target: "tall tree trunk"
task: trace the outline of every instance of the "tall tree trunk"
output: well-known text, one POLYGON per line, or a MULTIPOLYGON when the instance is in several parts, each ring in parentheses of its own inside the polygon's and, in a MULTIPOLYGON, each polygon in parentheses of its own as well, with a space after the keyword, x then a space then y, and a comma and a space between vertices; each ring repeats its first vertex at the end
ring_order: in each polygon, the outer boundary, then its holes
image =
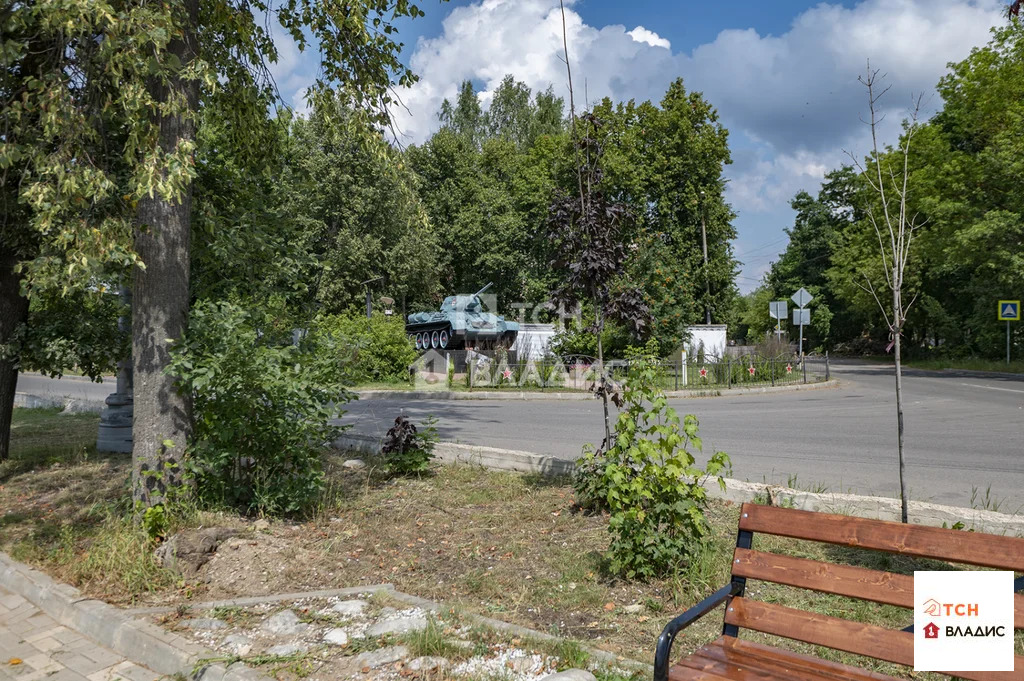
MULTIPOLYGON (((901 503, 901 522, 908 523, 908 499, 905 481, 904 434, 904 419, 902 385, 901 346, 901 332, 903 324, 902 314, 901 289, 900 283, 895 283, 893 290, 894 346, 897 415, 898 437, 898 454, 899 476, 901 503)), ((900 281, 894 278, 894 282, 900 281)))
MULTIPOLYGON (((189 305, 191 185, 177 200, 168 201, 157 195, 139 201, 135 249, 146 266, 134 272, 132 312, 132 344, 134 380, 133 457, 133 494, 135 501, 147 507, 162 502, 168 488, 180 484, 183 457, 191 426, 191 396, 179 393, 165 370, 170 362, 170 343, 182 337, 186 329, 189 305)), ((159 144, 167 152, 195 138, 195 117, 176 113, 159 117, 159 144)), ((179 59, 182 66, 187 66, 196 56, 196 28, 198 21, 198 0, 186 0, 183 4, 186 12, 183 36, 171 42, 167 50, 179 59)), ((158 102, 185 101, 192 112, 198 107, 198 85, 197 81, 172 78, 165 84, 154 81, 150 86, 158 102)))
MULTIPOLYGON (((8 343, 19 325, 26 321, 29 306, 29 302, 20 292, 20 277, 13 271, 19 259, 14 251, 6 248, 0 248, 0 345, 8 343)), ((10 452, 10 438, 14 401, 18 377, 17 357, 11 357, 0 360, 0 461, 8 460, 10 452)))
POLYGON ((607 389, 603 359, 603 345, 602 340, 604 323, 603 316, 599 310, 597 316, 597 341, 598 363, 600 393, 602 398, 605 436, 605 450, 611 447, 612 443, 610 432, 610 422, 607 389))

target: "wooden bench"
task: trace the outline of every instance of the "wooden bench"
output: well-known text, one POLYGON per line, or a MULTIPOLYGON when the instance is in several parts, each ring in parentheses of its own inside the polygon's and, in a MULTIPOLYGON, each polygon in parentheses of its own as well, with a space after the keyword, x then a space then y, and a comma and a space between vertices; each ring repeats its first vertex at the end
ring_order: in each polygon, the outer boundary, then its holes
MULTIPOLYGON (((741 628, 913 667, 913 626, 898 631, 755 600, 745 593, 747 579, 752 579, 908 608, 908 621, 913 622, 913 576, 758 551, 753 548, 754 534, 765 534, 982 567, 1024 572, 1024 539, 749 504, 742 505, 730 583, 666 626, 657 643, 654 681, 848 681, 896 681, 892 677, 738 638, 741 628), (679 631, 722 604, 726 605, 722 636, 669 668, 671 646, 679 631)), ((951 672, 947 674, 975 681, 1024 681, 1024 657, 1017 655, 1013 672, 951 672)), ((1024 629, 1024 595, 1014 593, 1015 629, 1024 629)), ((1024 587, 1024 579, 1018 574, 1014 586, 1018 593, 1024 587)))

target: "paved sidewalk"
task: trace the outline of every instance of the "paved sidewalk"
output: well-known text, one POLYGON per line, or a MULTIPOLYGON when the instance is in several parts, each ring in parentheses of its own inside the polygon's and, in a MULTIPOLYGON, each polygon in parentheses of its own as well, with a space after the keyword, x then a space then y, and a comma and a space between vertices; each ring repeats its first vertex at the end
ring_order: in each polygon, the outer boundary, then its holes
POLYGON ((25 599, 0 587, 0 679, 22 681, 155 681, 160 675, 100 646, 82 634, 60 625, 25 599))

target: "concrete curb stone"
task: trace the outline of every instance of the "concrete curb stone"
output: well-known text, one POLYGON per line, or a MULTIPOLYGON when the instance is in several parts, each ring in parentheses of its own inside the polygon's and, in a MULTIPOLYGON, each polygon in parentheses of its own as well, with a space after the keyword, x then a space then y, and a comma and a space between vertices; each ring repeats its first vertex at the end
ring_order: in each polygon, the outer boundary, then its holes
POLYGON ((0 551, 0 586, 23 597, 59 623, 85 635, 118 654, 147 667, 160 674, 169 675, 181 674, 197 681, 267 681, 266 676, 244 665, 234 664, 227 668, 217 663, 202 665, 201 660, 218 658, 217 654, 178 635, 164 630, 148 622, 132 618, 115 607, 103 602, 83 596, 78 589, 55 581, 47 575, 14 560, 0 551))
MULTIPOLYGON (((828 492, 815 493, 774 485, 726 479, 726 490, 722 490, 714 479, 704 483, 709 497, 740 503, 760 500, 767 503, 800 509, 884 520, 899 521, 901 514, 900 499, 828 492)), ((494 470, 512 471, 552 476, 571 476, 575 471, 575 462, 528 452, 448 442, 437 442, 434 449, 435 460, 443 463, 477 465, 494 470)), ((915 501, 909 503, 909 521, 914 524, 952 527, 959 522, 967 529, 992 534, 1024 537, 1024 516, 915 501)), ((381 442, 378 437, 346 433, 334 441, 334 447, 374 455, 379 454, 381 442)))
MULTIPOLYGON (((498 391, 478 390, 471 392, 440 390, 397 390, 370 390, 356 391, 357 398, 368 401, 415 400, 447 400, 452 401, 475 400, 543 401, 583 401, 595 399, 591 392, 562 392, 498 391)), ((760 394, 833 388, 840 384, 835 378, 829 380, 815 383, 743 388, 710 388, 702 390, 689 390, 665 391, 668 398, 692 398, 723 397, 734 395, 760 394)))

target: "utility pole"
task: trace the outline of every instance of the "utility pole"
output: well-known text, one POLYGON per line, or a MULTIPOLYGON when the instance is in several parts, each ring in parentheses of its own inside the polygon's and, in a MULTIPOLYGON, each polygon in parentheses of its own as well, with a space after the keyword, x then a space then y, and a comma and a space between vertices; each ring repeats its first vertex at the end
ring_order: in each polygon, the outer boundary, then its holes
POLYGON ((703 255, 704 269, 706 284, 705 316, 707 325, 711 325, 710 296, 710 283, 708 267, 708 253, 706 233, 706 225, 704 203, 705 192, 701 189, 700 194, 701 198, 700 203, 703 255))
POLYGON ((362 282, 361 283, 365 288, 366 314, 368 319, 372 318, 372 298, 369 284, 383 279, 383 276, 379 276, 362 282))

